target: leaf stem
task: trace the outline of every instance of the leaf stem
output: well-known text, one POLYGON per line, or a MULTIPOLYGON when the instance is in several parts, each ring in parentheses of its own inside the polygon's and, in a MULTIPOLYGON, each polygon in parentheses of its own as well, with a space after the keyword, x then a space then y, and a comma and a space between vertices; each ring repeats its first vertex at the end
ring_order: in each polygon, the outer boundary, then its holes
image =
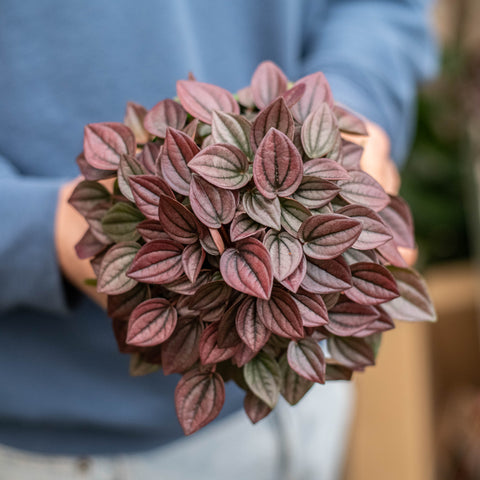
POLYGON ((225 245, 221 234, 218 229, 209 228, 210 233, 214 242, 218 249, 221 255, 225 250, 225 245))

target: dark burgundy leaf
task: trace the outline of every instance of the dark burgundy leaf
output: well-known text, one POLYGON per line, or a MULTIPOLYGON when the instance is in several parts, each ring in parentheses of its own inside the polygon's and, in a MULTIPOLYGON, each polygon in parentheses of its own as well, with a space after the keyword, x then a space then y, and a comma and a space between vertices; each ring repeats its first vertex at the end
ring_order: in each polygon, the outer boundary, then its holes
POLYGON ((298 188, 292 196, 292 198, 300 203, 309 209, 320 208, 329 203, 340 192, 340 188, 332 182, 313 176, 304 176, 298 188))
POLYGON ((199 341, 203 328, 201 323, 194 319, 190 321, 180 321, 171 337, 167 341, 162 344, 161 356, 162 368, 165 375, 173 373, 183 373, 192 367, 199 358, 199 341))
POLYGON ((195 215, 175 199, 165 195, 160 195, 158 206, 158 218, 162 226, 171 238, 183 244, 191 244, 196 243, 199 238, 199 231, 195 215))
POLYGON ((156 104, 146 115, 144 123, 145 128, 152 134, 161 138, 165 138, 167 129, 169 127, 180 130, 185 126, 187 115, 182 106, 173 100, 167 98, 156 104))
POLYGON ((303 249, 306 255, 312 258, 322 260, 326 260, 337 257, 354 244, 361 232, 361 224, 356 220, 343 215, 333 214, 320 214, 308 218, 302 225, 298 233, 300 239, 304 242, 303 249))
POLYGON ((162 284, 166 284, 177 279, 183 274, 182 257, 183 246, 178 242, 171 240, 154 240, 141 247, 134 259, 128 271, 128 277, 144 283, 162 284))
POLYGON ((261 299, 257 301, 257 312, 258 316, 267 328, 277 335, 287 338, 295 339, 302 338, 304 334, 302 321, 299 310, 291 295, 287 292, 274 286, 270 299, 265 301, 261 299))
POLYGON ((248 158, 240 149, 235 146, 227 144, 215 144, 205 148, 190 161, 189 168, 210 183, 218 187, 230 190, 238 189, 246 185, 251 180, 251 174, 248 172, 249 168, 248 158))
POLYGON ((200 360, 203 365, 214 364, 224 361, 232 357, 237 349, 237 344, 233 347, 220 347, 218 344, 218 330, 219 324, 215 322, 206 327, 201 336, 199 346, 200 356, 200 360))
POLYGON ((335 292, 339 292, 351 287, 351 275, 349 267, 342 257, 338 257, 334 259, 328 260, 307 259, 307 271, 304 279, 301 285, 305 290, 311 293, 315 293, 326 294, 335 292))
POLYGON ((140 235, 136 228, 137 225, 145 218, 141 212, 133 205, 121 202, 114 205, 107 211, 102 220, 102 227, 105 234, 107 234, 115 243, 122 242, 135 241, 139 239, 140 235))
POLYGON ((264 230, 264 227, 250 218, 246 213, 238 213, 234 218, 230 226, 230 237, 233 242, 252 236, 259 232, 264 230))
POLYGON ((340 194, 343 199, 350 203, 368 207, 377 212, 385 208, 391 200, 385 192, 382 186, 368 174, 362 171, 350 171, 351 180, 342 181, 338 183, 341 189, 340 194))
POLYGON ((353 337, 364 338, 373 334, 390 330, 396 327, 390 315, 385 312, 381 307, 377 306, 376 309, 379 314, 378 318, 363 329, 355 333, 353 337))
POLYGON ((327 364, 326 369, 326 381, 343 380, 349 381, 352 377, 353 371, 347 367, 341 365, 331 364, 327 364))
POLYGON ((154 220, 144 220, 137 225, 137 230, 141 235, 144 239, 146 241, 165 239, 169 239, 171 238, 163 229, 159 222, 154 220))
POLYGON ((273 230, 268 231, 263 240, 263 243, 270 255, 274 278, 281 281, 290 276, 299 266, 303 258, 302 246, 299 241, 286 232, 281 232, 273 230))
POLYGON ((97 291, 111 295, 117 295, 129 291, 137 284, 136 280, 128 277, 126 273, 130 266, 140 247, 136 242, 124 242, 111 247, 105 255, 102 261, 98 278, 97 291))
POLYGON ((301 157, 296 148, 289 138, 285 134, 273 128, 271 128, 259 146, 254 158, 253 169, 253 178, 258 189, 262 195, 269 199, 274 199, 276 196, 285 197, 290 195, 296 191, 302 180, 303 172, 303 165, 301 157))
POLYGON ((340 297, 340 292, 331 292, 333 293, 324 294, 322 295, 327 311, 334 307, 338 301, 340 297))
POLYGON ((329 322, 324 328, 332 334, 342 336, 350 336, 361 330, 378 318, 379 315, 377 310, 373 306, 357 304, 342 296, 338 301, 335 306, 329 310, 329 322))
POLYGON ((398 289, 400 293, 400 297, 382 305, 382 307, 394 320, 413 321, 437 321, 436 313, 425 282, 418 272, 412 269, 389 266, 388 269, 395 279, 398 289))
POLYGON ((218 111, 213 111, 212 132, 212 137, 215 143, 219 143, 230 144, 236 147, 249 157, 252 155, 252 150, 250 144, 250 134, 252 126, 250 122, 243 116, 225 113, 218 111))
POLYGON ((122 155, 120 161, 118 171, 118 186, 121 192, 126 198, 132 202, 135 202, 134 197, 129 182, 129 178, 137 175, 141 175, 145 172, 140 164, 134 156, 126 155, 122 155))
POLYGON ((283 98, 280 97, 259 113, 255 120, 251 129, 250 140, 252 146, 255 151, 271 128, 274 128, 283 133, 291 140, 293 140, 295 128, 293 118, 283 98))
POLYGON ((235 196, 231 191, 215 187, 201 177, 194 175, 191 180, 189 196, 192 209, 198 219, 205 225, 210 228, 216 229, 221 227, 221 225, 231 222, 235 214, 236 206, 235 196))
POLYGON ((229 309, 225 311, 218 325, 217 342, 219 347, 227 348, 231 348, 236 347, 235 351, 243 345, 242 341, 237 331, 235 321, 237 313, 237 304, 233 304, 229 309))
POLYGON ((168 128, 166 133, 165 142, 159 160, 163 177, 169 185, 175 192, 188 196, 189 192, 191 177, 191 172, 187 165, 190 160, 198 153, 200 149, 190 137, 181 131, 170 128, 168 128))
POLYGON ((297 83, 286 91, 282 96, 288 108, 292 108, 296 103, 300 101, 306 90, 306 87, 304 83, 297 83))
POLYGON ((413 249, 415 246, 414 225, 412 215, 409 206, 402 198, 398 197, 390 196, 390 202, 384 209, 379 212, 379 215, 390 228, 395 242, 399 246, 413 249))
POLYGON ((199 317, 202 322, 220 322, 222 319, 225 313, 226 309, 226 305, 225 304, 217 306, 213 309, 202 310, 199 317))
POLYGON ((242 198, 242 204, 245 211, 251 219, 263 225, 279 230, 281 229, 281 208, 279 198, 269 199, 265 198, 261 193, 255 190, 245 192, 242 198))
POLYGON ((345 291, 345 295, 353 301, 359 303, 369 305, 377 305, 398 297, 399 295, 395 280, 391 273, 383 266, 373 263, 365 263, 361 262, 355 264, 350 267, 352 275, 352 288, 345 291))
POLYGON ((285 75, 277 65, 270 61, 263 61, 256 69, 252 77, 251 84, 251 90, 255 103, 260 110, 267 106, 269 104, 276 98, 284 93, 287 89, 287 79, 285 75))
POLYGON ((373 349, 365 339, 357 338, 345 338, 332 336, 327 339, 328 350, 333 359, 338 362, 343 366, 353 370, 362 370, 367 366, 375 365, 375 357, 373 349))
POLYGON ((309 176, 313 176, 321 178, 325 180, 334 181, 350 179, 350 176, 346 170, 337 162, 327 158, 315 158, 304 163, 304 175, 309 176))
POLYGON ((136 352, 140 349, 138 347, 133 346, 126 343, 126 337, 128 325, 128 320, 121 318, 114 318, 112 322, 112 326, 115 338, 119 352, 128 354, 136 352))
POLYGON ((83 180, 75 188, 68 201, 78 212, 84 216, 93 209, 102 204, 109 203, 111 199, 111 195, 105 187, 96 181, 83 180))
POLYGON ((307 269, 307 262, 305 256, 303 255, 300 263, 296 270, 288 277, 281 281, 281 284, 286 288, 294 293, 297 292, 305 277, 307 269))
POLYGON ((232 291, 230 287, 224 282, 219 280, 217 281, 211 282, 201 286, 193 296, 190 302, 190 307, 198 310, 213 309, 221 305, 225 305, 228 301, 231 295, 232 291))
POLYGON ((182 254, 182 263, 184 271, 188 278, 192 283, 196 281, 204 262, 206 256, 205 252, 198 242, 193 244, 186 246, 182 254))
POLYGON ((116 170, 120 162, 121 155, 134 155, 136 148, 135 138, 133 132, 126 126, 120 123, 110 122, 94 123, 86 125, 84 131, 84 152, 85 158, 89 165, 97 169, 104 170, 116 170))
POLYGON ((390 230, 385 224, 380 216, 371 209, 370 208, 358 205, 348 205, 335 212, 353 218, 361 222, 362 226, 361 234, 353 245, 353 248, 360 250, 368 250, 376 248, 390 240, 392 237, 390 230))
POLYGON ((306 154, 311 158, 323 157, 332 151, 340 135, 337 122, 334 114, 328 104, 324 103, 319 108, 311 112, 305 120, 301 132, 301 138, 303 147, 306 154))
POLYGON ((127 320, 136 306, 148 299, 150 295, 148 286, 142 284, 138 284, 127 292, 117 295, 108 295, 107 304, 107 313, 110 318, 117 319, 127 320))
POLYGON ((185 275, 180 276, 178 279, 163 285, 164 287, 173 292, 183 295, 194 295, 199 288, 203 285, 211 281, 213 277, 213 273, 209 270, 201 270, 195 282, 191 282, 187 276, 185 275))
POLYGON ((325 359, 322 351, 317 342, 309 338, 305 338, 297 341, 291 341, 288 346, 287 355, 288 364, 297 374, 313 382, 325 384, 325 359))
POLYGON ((177 92, 180 102, 186 111, 203 122, 208 124, 212 124, 212 113, 216 110, 228 113, 239 114, 240 112, 238 104, 232 94, 226 90, 218 86, 210 84, 193 81, 178 80, 177 83, 177 92))
POLYGON ((325 102, 331 107, 333 107, 333 97, 329 86, 324 74, 320 72, 316 72, 300 79, 294 84, 297 85, 302 83, 306 86, 305 91, 302 97, 291 109, 295 118, 299 123, 303 123, 304 121, 311 112, 319 108, 325 102))
POLYGON ((175 309, 168 300, 160 298, 154 298, 145 301, 137 306, 133 311, 130 317, 129 321, 127 337, 127 343, 143 347, 153 346, 162 343, 170 337, 176 327, 177 321, 177 313, 175 309))
POLYGON ((251 391, 271 408, 273 408, 277 402, 280 391, 281 379, 281 374, 279 366, 275 360, 264 353, 260 352, 257 356, 247 363, 243 368, 244 378, 251 391))
POLYGON ((105 170, 97 169, 88 164, 82 151, 82 153, 76 157, 76 162, 82 175, 84 176, 86 180, 92 181, 96 181, 104 179, 113 178, 116 176, 116 170, 105 170))
POLYGON ((129 372, 130 375, 135 377, 148 375, 157 371, 162 367, 158 364, 149 363, 142 354, 138 353, 132 353, 130 357, 129 372))
POLYGON ((307 218, 311 216, 311 211, 296 200, 282 198, 280 199, 281 209, 281 226, 291 235, 297 237, 298 231, 301 225, 307 218))
POLYGON ((345 108, 338 105, 333 106, 333 111, 337 119, 339 128, 342 132, 359 135, 369 135, 366 127, 365 122, 356 115, 345 108))
POLYGON ((328 314, 326 306, 321 295, 307 292, 293 294, 292 296, 299 310, 304 327, 317 327, 325 325, 328 321, 328 314))
POLYGON ((178 419, 186 436, 190 435, 209 423, 218 416, 223 406, 225 399, 225 389, 222 377, 218 373, 212 372, 204 372, 199 369, 194 369, 184 375, 178 384, 175 390, 175 405, 178 419))
POLYGON ((242 302, 238 308, 235 321, 236 327, 238 334, 242 340, 250 349, 256 353, 259 352, 266 343, 270 337, 271 333, 265 326, 258 316, 256 301, 256 299, 252 297, 248 297, 242 301, 242 302))
POLYGON ((256 352, 252 350, 245 344, 241 344, 236 352, 232 358, 232 363, 239 368, 243 367, 243 366, 249 362, 256 356, 256 352))
POLYGON ((149 133, 145 130, 144 125, 144 120, 147 110, 141 105, 134 102, 128 101, 126 107, 126 111, 124 119, 124 124, 131 129, 134 134, 135 138, 137 144, 145 144, 149 141, 150 137, 149 133))
POLYGON ((92 233, 90 228, 89 228, 75 246, 75 250, 77 255, 80 259, 85 259, 90 258, 98 254, 104 250, 106 245, 98 240, 92 233))
POLYGON ((151 175, 138 175, 130 178, 130 183, 135 203, 146 217, 153 220, 158 220, 158 214, 159 198, 162 195, 174 198, 174 194, 166 182, 157 176, 151 175))
POLYGON ((227 249, 222 255, 220 261, 220 271, 226 283, 236 290, 263 299, 269 299, 273 283, 273 274, 269 254, 261 242, 252 238, 247 238, 237 242, 234 248, 227 249))
POLYGON ((244 401, 244 409, 247 415, 253 424, 255 424, 267 416, 272 410, 269 406, 257 397, 256 395, 249 391, 247 391, 244 401))
POLYGON ((282 396, 292 405, 296 405, 310 389, 315 383, 299 375, 292 369, 288 363, 286 354, 280 359, 279 363, 283 378, 281 390, 282 396))
POLYGON ((160 167, 156 165, 160 155, 162 147, 159 143, 155 142, 150 142, 145 144, 141 152, 137 155, 137 159, 146 174, 155 175, 161 175, 160 167))

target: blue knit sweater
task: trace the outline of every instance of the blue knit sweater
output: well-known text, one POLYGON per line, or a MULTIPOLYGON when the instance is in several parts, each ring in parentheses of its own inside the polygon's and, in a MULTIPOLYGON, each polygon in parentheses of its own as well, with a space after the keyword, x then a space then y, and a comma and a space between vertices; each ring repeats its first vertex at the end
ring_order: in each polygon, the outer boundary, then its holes
MULTIPOLYGON (((140 378, 128 377, 128 358, 118 353, 108 316, 78 292, 68 301, 56 260, 53 239, 53 223, 59 185, 78 174, 75 158, 82 148, 83 126, 91 122, 122 121, 126 100, 134 100, 149 108, 164 97, 175 95, 175 81, 193 71, 198 80, 215 83, 234 91, 248 84, 255 66, 264 59, 275 60, 292 80, 321 69, 330 81, 336 99, 383 126, 392 138, 394 158, 401 162, 411 138, 415 86, 435 70, 435 50, 427 25, 427 1, 415 0, 131 0, 1 0, 0 11, 0 443, 35 451, 80 454, 136 451, 167 443, 182 435, 174 410, 173 393, 178 377, 159 373, 140 378)), ((230 384, 223 416, 240 407, 243 396, 230 384)))

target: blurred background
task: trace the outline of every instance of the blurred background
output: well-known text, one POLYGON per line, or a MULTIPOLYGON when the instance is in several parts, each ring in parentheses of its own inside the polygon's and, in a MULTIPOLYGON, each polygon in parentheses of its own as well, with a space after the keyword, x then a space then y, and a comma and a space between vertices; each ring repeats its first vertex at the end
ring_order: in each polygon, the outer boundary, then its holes
POLYGON ((442 50, 442 70, 437 80, 424 87, 419 97, 418 132, 411 155, 402 173, 403 184, 401 193, 410 203, 415 218, 417 238, 420 251, 418 267, 426 277, 440 320, 434 325, 400 324, 395 330, 384 335, 376 367, 356 376, 357 406, 344 478, 348 480, 406 479, 411 480, 480 480, 480 268, 480 110, 480 0, 439 0, 433 18, 442 50))

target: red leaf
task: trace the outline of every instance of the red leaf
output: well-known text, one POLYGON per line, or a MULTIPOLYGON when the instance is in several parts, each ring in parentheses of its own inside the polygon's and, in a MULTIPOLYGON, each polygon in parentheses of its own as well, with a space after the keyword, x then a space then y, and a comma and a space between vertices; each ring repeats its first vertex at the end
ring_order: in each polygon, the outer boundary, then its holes
POLYGON ((251 145, 255 151, 272 127, 283 133, 291 140, 293 140, 295 128, 293 118, 283 98, 281 96, 258 114, 253 124, 250 135, 251 145))
POLYGON ((225 399, 225 390, 223 380, 219 374, 212 372, 208 373, 195 369, 185 374, 179 382, 175 390, 175 405, 178 418, 183 430, 186 435, 190 435, 209 423, 218 416, 223 406, 225 399))
POLYGON ((111 199, 111 195, 107 189, 101 184, 96 181, 92 181, 84 180, 77 184, 68 200, 69 203, 80 213, 84 216, 99 205, 109 203, 111 199))
POLYGON ((355 302, 368 305, 377 305, 398 297, 399 295, 395 280, 391 273, 383 266, 373 263, 366 263, 362 262, 354 264, 350 267, 352 275, 352 288, 345 291, 345 295, 350 299, 355 302))
POLYGON ((199 152, 199 148, 189 136, 182 132, 169 127, 166 134, 165 141, 159 160, 163 177, 169 185, 175 192, 188 196, 191 177, 191 173, 187 163, 199 152))
POLYGON ((246 213, 240 213, 235 216, 230 226, 230 237, 233 242, 255 235, 255 234, 264 230, 264 227, 255 221, 250 218, 246 213))
POLYGON ((313 176, 321 178, 325 180, 334 181, 351 179, 347 171, 336 161, 326 158, 315 158, 304 163, 304 175, 309 176, 313 176))
POLYGON ((306 87, 304 83, 297 83, 292 87, 287 90, 282 96, 288 108, 292 108, 296 103, 300 101, 306 90, 306 87))
POLYGON ((309 209, 304 206, 299 202, 295 200, 282 198, 280 201, 281 207, 281 226, 291 235, 297 237, 301 225, 306 219, 312 215, 309 209))
POLYGON ((166 376, 172 373, 183 373, 192 367, 199 358, 199 342, 201 334, 203 330, 202 324, 195 319, 191 321, 179 321, 179 324, 170 338, 162 344, 161 356, 162 368, 166 376))
POLYGON ((143 124, 145 116, 147 112, 145 108, 141 105, 134 102, 128 101, 126 107, 126 112, 124 118, 124 124, 131 129, 134 134, 135 138, 137 144, 145 144, 149 141, 150 137, 149 133, 145 129, 143 124))
POLYGON ((385 192, 382 186, 367 173, 360 171, 352 171, 350 172, 351 180, 342 181, 338 183, 341 189, 340 194, 343 199, 350 203, 356 204, 368 207, 377 212, 385 208, 391 200, 385 192))
POLYGON ((107 304, 107 313, 110 318, 115 319, 128 320, 132 312, 137 305, 150 298, 150 294, 148 286, 141 284, 137 284, 136 286, 127 292, 117 295, 108 295, 107 304))
POLYGON ((167 98, 156 104, 146 115, 144 123, 146 129, 152 134, 161 138, 165 138, 167 129, 169 127, 180 130, 185 126, 187 115, 182 106, 173 100, 167 98))
POLYGON ((350 369, 357 370, 362 370, 367 366, 375 365, 375 356, 372 347, 365 339, 357 338, 330 337, 327 339, 329 352, 334 359, 342 365, 350 369))
POLYGON ((87 162, 83 153, 77 156, 76 162, 82 175, 84 176, 86 180, 95 181, 110 178, 114 178, 116 175, 116 170, 105 170, 97 169, 93 167, 87 162))
POLYGON ((189 196, 192 209, 198 219, 205 225, 210 228, 220 228, 222 224, 230 223, 235 215, 236 207, 235 196, 231 191, 215 187, 201 177, 194 175, 191 180, 189 196))
POLYGON ((244 186, 249 182, 251 175, 248 173, 249 165, 247 156, 239 149, 233 145, 225 144, 215 144, 205 148, 190 161, 189 168, 210 183, 218 187, 230 190, 238 189, 244 186))
POLYGON ((320 107, 325 102, 331 107, 333 107, 333 97, 329 86, 324 74, 320 72, 316 72, 300 79, 294 84, 297 85, 302 83, 306 86, 305 91, 300 100, 295 105, 291 107, 292 112, 295 118, 299 123, 303 123, 309 114, 320 107))
POLYGON ((96 255, 106 248, 106 245, 98 240, 92 233, 90 228, 89 228, 75 246, 75 250, 77 255, 80 259, 85 259, 90 258, 96 255))
POLYGON ((268 415, 272 410, 269 406, 257 397, 256 395, 249 391, 247 391, 244 401, 244 409, 247 415, 253 424, 257 423, 268 415))
POLYGON ((212 112, 218 110, 227 113, 239 114, 240 112, 238 104, 232 94, 226 90, 218 86, 210 84, 193 81, 178 80, 177 83, 177 92, 180 102, 187 112, 205 123, 212 124, 212 112))
POLYGON ((328 312, 324 301, 321 295, 307 292, 303 292, 301 293, 297 293, 292 296, 299 310, 304 326, 309 327, 317 327, 325 325, 328 321, 328 312))
POLYGON ((221 305, 225 305, 228 301, 231 295, 232 291, 230 287, 222 281, 218 280, 206 284, 200 287, 190 300, 190 307, 199 310, 208 310, 213 309, 221 305))
POLYGON ((298 341, 291 341, 288 346, 287 355, 288 364, 296 373, 310 381, 318 383, 325 383, 325 359, 322 351, 319 345, 313 340, 309 338, 305 338, 298 341))
POLYGON ((177 322, 177 312, 167 299, 155 298, 147 300, 137 306, 132 313, 128 324, 127 343, 132 344, 137 346, 148 347, 160 344, 169 338, 175 329, 177 322))
POLYGON ((140 154, 137 155, 137 159, 139 163, 142 167, 146 173, 153 175, 158 175, 161 173, 157 167, 157 159, 159 158, 162 147, 159 143, 155 142, 156 143, 150 142, 145 144, 140 154))
POLYGON ((338 210, 336 213, 353 218, 361 222, 362 226, 362 230, 359 237, 353 245, 353 248, 361 250, 368 250, 376 248, 391 240, 392 236, 389 229, 385 224, 379 215, 370 208, 358 205, 348 205, 338 210))
POLYGON ((256 352, 252 350, 245 344, 241 344, 233 357, 231 361, 235 365, 239 368, 243 367, 243 366, 249 362, 256 356, 256 352))
POLYGON ((123 242, 111 247, 105 255, 102 261, 98 278, 97 291, 111 295, 120 294, 129 291, 137 284, 136 280, 128 277, 127 272, 134 258, 139 250, 139 245, 134 242, 123 242))
POLYGON ((335 292, 339 292, 351 287, 351 275, 349 267, 342 257, 338 257, 334 259, 328 260, 307 259, 307 271, 304 279, 301 285, 304 289, 311 293, 315 293, 326 294, 335 292))
POLYGON ((213 111, 212 132, 212 137, 215 143, 221 143, 233 145, 241 150, 246 156, 251 156, 252 152, 250 142, 251 123, 243 116, 225 113, 218 111, 213 111))
POLYGON ((158 208, 160 196, 162 195, 174 198, 174 194, 166 182, 157 176, 153 175, 138 175, 130 177, 129 181, 135 203, 143 214, 148 218, 152 220, 158 220, 158 208))
POLYGON ((158 218, 162 226, 172 239, 184 244, 192 244, 198 241, 199 235, 196 216, 185 207, 173 198, 165 195, 160 195, 160 199, 158 205, 158 218))
POLYGON ((331 308, 329 312, 329 322, 324 328, 334 335, 345 336, 350 336, 361 330, 378 318, 379 315, 377 311, 373 306, 367 305, 363 305, 355 303, 342 296, 334 307, 331 308))
POLYGON ((266 299, 270 298, 273 282, 273 276, 269 253, 260 241, 252 238, 248 238, 237 242, 235 248, 228 248, 222 255, 220 261, 220 271, 226 283, 236 290, 259 298, 266 299))
POLYGON ((323 207, 331 201, 340 192, 340 188, 332 182, 313 176, 304 176, 298 188, 291 197, 306 207, 311 209, 323 207))
POLYGON ((311 158, 321 157, 326 155, 332 151, 340 135, 336 119, 330 107, 325 102, 321 107, 313 111, 306 118, 301 131, 301 138, 303 147, 306 154, 311 158))
POLYGON ((414 224, 411 212, 409 206, 402 198, 398 197, 390 196, 390 202, 379 214, 386 224, 390 227, 395 243, 399 246, 407 248, 415 248, 414 224))
POLYGON ((302 246, 298 240, 294 238, 286 232, 280 232, 271 230, 267 232, 264 238, 263 243, 270 255, 274 277, 278 280, 281 281, 290 276, 299 266, 303 258, 302 246))
POLYGON ((347 133, 366 136, 368 133, 365 123, 361 118, 345 108, 338 105, 336 105, 332 108, 337 119, 340 130, 347 133))
POLYGON ((361 232, 361 223, 344 215, 332 214, 320 214, 308 218, 302 225, 298 233, 299 237, 304 241, 303 249, 306 255, 310 257, 322 260, 326 260, 337 257, 354 244, 361 232))
POLYGON ((245 211, 251 219, 263 225, 279 230, 281 229, 281 208, 279 198, 269 199, 265 198, 262 194, 255 189, 255 190, 245 192, 242 198, 242 204, 245 211))
POLYGON ((305 256, 303 255, 300 263, 296 270, 288 277, 281 281, 281 284, 289 290, 296 294, 305 277, 307 270, 307 262, 305 256))
POLYGON ((271 335, 270 329, 269 331, 260 319, 257 312, 256 299, 252 297, 247 297, 240 305, 237 312, 235 322, 238 334, 242 340, 250 349, 256 353, 260 351, 262 347, 266 344, 271 335))
POLYGON ((181 275, 178 279, 163 285, 164 287, 173 292, 178 293, 182 295, 194 295, 199 288, 203 285, 211 281, 214 273, 209 270, 201 270, 195 282, 191 282, 186 275, 181 275))
POLYGON ((183 274, 182 257, 183 246, 179 243, 172 240, 154 240, 141 247, 134 259, 127 273, 130 278, 146 283, 161 284, 165 284, 178 278, 183 274))
POLYGON ((200 356, 200 360, 203 365, 214 364, 227 360, 233 356, 237 350, 237 346, 224 348, 218 345, 218 329, 219 325, 216 321, 206 327, 201 336, 199 346, 200 356))
POLYGON ((267 328, 277 335, 287 338, 298 339, 304 336, 302 321, 299 310, 291 295, 287 292, 276 287, 273 288, 271 296, 269 300, 263 300, 261 299, 257 301, 257 308, 258 316, 267 328))
POLYGON ((342 144, 341 151, 341 158, 337 161, 348 171, 357 171, 361 169, 360 165, 363 154, 364 149, 361 145, 342 139, 341 144, 342 144))
POLYGON ((287 89, 287 79, 285 75, 277 65, 270 61, 263 61, 256 69, 252 77, 251 84, 251 90, 255 103, 260 110, 272 102, 276 98, 284 93, 287 89))
POLYGON ((206 253, 198 242, 193 244, 186 246, 182 254, 182 263, 184 271, 188 278, 193 284, 197 279, 206 257, 206 253))
POLYGON ((154 240, 167 239, 172 239, 163 229, 159 222, 154 220, 144 220, 137 225, 137 230, 143 238, 147 242, 154 240))
POLYGON ((274 199, 276 196, 285 197, 290 195, 296 191, 302 180, 303 172, 303 165, 301 157, 296 148, 289 138, 284 134, 272 127, 260 144, 256 153, 253 165, 253 177, 256 185, 261 194, 269 199, 274 199))
POLYGON ((133 132, 126 126, 120 123, 108 122, 96 123, 86 125, 84 131, 84 153, 86 161, 94 168, 104 170, 116 170, 120 162, 121 155, 134 155, 136 148, 135 138, 133 132))

